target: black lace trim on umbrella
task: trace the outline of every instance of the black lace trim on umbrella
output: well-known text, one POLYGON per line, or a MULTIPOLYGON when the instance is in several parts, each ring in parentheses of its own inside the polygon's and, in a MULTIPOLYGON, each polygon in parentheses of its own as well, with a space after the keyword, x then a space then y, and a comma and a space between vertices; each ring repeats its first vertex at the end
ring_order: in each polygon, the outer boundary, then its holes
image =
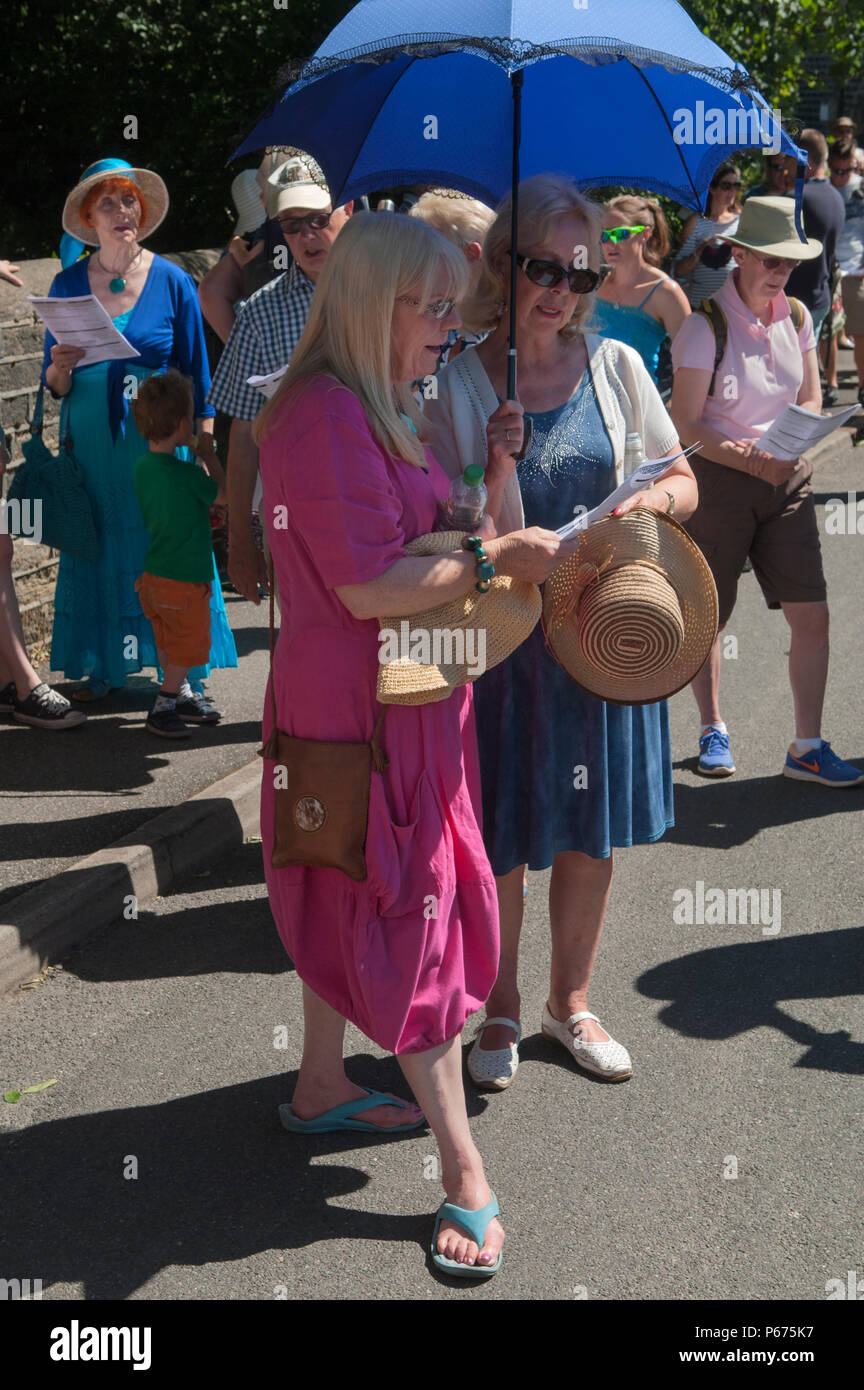
POLYGON ((749 90, 753 84, 749 74, 741 68, 715 68, 693 63, 675 55, 615 41, 602 36, 579 39, 567 38, 541 45, 518 39, 473 37, 443 33, 414 34, 395 36, 386 48, 363 44, 333 55, 285 65, 279 70, 278 81, 283 85, 303 84, 356 62, 368 62, 379 66, 402 56, 425 58, 460 52, 488 57, 506 66, 523 66, 552 56, 572 56, 591 65, 602 65, 624 59, 639 67, 658 65, 669 71, 699 74, 726 90, 749 90))

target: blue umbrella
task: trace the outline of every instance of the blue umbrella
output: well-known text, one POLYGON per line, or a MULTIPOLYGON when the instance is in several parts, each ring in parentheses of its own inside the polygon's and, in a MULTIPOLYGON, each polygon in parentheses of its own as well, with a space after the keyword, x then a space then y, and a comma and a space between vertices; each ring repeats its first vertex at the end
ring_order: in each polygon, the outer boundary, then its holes
MULTIPOLYGON (((235 152, 234 158, 267 145, 296 145, 312 154, 324 170, 335 206, 382 187, 418 183, 455 187, 493 206, 512 190, 513 245, 515 250, 519 179, 541 172, 566 171, 580 187, 623 185, 654 190, 690 207, 704 208, 711 176, 720 162, 742 148, 763 147, 795 155, 799 165, 795 220, 802 240, 801 195, 805 160, 743 68, 703 34, 675 0, 488 0, 361 0, 329 35, 235 152)), ((515 259, 511 266, 511 351, 507 396, 515 398, 515 259)))

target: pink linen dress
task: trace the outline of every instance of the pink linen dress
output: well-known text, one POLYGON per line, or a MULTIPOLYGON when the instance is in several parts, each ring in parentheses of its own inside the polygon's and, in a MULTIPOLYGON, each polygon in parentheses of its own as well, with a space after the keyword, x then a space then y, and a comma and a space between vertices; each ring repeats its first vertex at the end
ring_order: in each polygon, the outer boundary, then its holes
MULTIPOLYGON (((273 762, 264 762, 261 816, 266 881, 278 932, 301 978, 322 998, 381 1047, 395 1053, 428 1051, 460 1033, 468 1016, 484 1003, 498 972, 499 928, 495 882, 482 841, 478 755, 470 684, 436 704, 388 707, 381 736, 390 768, 371 777, 365 882, 357 883, 336 869, 296 867, 273 870, 273 762)), ((377 621, 355 619, 334 593, 334 587, 372 581, 405 555, 404 544, 434 527, 437 500, 447 495, 449 480, 427 449, 428 471, 388 455, 374 437, 357 396, 330 377, 320 376, 273 415, 260 454, 266 524, 278 583, 282 622, 274 660, 278 725, 287 734, 321 740, 369 741, 380 706, 375 699, 379 646, 377 621)), ((271 725, 269 692, 264 715, 265 740, 271 725)))

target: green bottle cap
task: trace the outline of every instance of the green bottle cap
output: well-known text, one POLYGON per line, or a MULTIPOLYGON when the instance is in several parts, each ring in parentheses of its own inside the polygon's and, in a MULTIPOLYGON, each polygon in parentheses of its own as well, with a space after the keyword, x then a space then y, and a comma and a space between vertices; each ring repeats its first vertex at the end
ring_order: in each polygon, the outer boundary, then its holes
POLYGON ((463 477, 463 481, 469 486, 476 486, 482 483, 485 471, 483 467, 479 465, 470 465, 464 470, 463 477))

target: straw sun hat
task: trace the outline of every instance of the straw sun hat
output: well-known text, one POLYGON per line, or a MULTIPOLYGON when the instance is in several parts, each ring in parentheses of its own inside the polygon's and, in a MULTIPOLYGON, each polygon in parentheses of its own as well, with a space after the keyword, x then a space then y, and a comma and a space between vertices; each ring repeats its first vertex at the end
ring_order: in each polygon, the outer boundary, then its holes
POLYGON ((83 223, 80 217, 81 204, 85 196, 94 185, 107 179, 122 177, 129 179, 140 187, 147 204, 147 214, 142 219, 136 236, 139 242, 152 233, 163 221, 169 206, 168 192, 164 182, 159 175, 149 170, 131 166, 126 160, 108 158, 96 162, 87 168, 76 185, 67 196, 63 210, 62 223, 64 230, 79 241, 91 246, 96 246, 100 243, 94 228, 83 223))
POLYGON ((561 666, 583 688, 595 697, 625 705, 649 704, 669 697, 691 681, 708 657, 718 629, 718 600, 713 578, 702 553, 685 530, 669 516, 639 506, 621 517, 603 519, 582 532, 576 552, 550 575, 543 588, 543 625, 548 645, 561 666))
MULTIPOLYGON (((380 635, 393 633, 399 648, 398 658, 384 662, 385 647, 381 646, 376 698, 383 704, 419 705, 439 701, 503 660, 530 635, 541 615, 542 601, 537 585, 496 574, 483 595, 473 589, 465 596, 411 616, 379 618, 380 635), (480 659, 483 670, 475 669, 480 659), (430 656, 429 662, 417 658, 430 656)), ((443 532, 426 534, 405 545, 406 555, 432 556, 460 551, 467 532, 443 532)))

